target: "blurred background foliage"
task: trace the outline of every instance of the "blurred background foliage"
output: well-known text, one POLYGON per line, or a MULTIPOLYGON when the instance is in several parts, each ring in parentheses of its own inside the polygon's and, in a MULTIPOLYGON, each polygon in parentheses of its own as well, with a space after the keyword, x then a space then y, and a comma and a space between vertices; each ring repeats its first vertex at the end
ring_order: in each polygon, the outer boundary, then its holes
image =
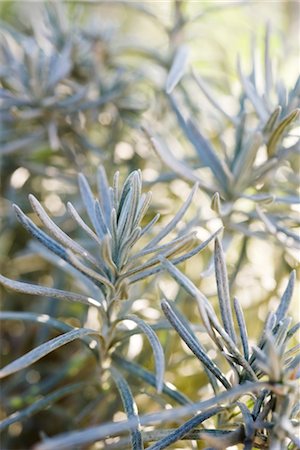
MULTIPOLYGON (((78 194, 77 174, 80 170, 92 180, 100 163, 104 165, 111 184, 115 170, 119 170, 123 181, 132 169, 141 168, 144 186, 152 190, 151 217, 158 211, 162 214, 157 229, 172 218, 186 198, 195 179, 174 170, 174 160, 181 161, 189 170, 199 174, 213 189, 199 189, 187 215, 188 227, 196 227, 198 239, 204 240, 224 222, 226 227, 223 239, 232 293, 238 297, 251 324, 250 338, 256 335, 267 312, 275 309, 291 268, 297 268, 299 253, 299 158, 297 147, 284 158, 278 172, 272 170, 261 192, 254 191, 249 180, 250 191, 240 188, 241 195, 267 194, 258 199, 241 198, 236 192, 234 202, 238 202, 237 218, 220 213, 220 208, 226 209, 233 199, 221 193, 217 181, 194 152, 189 137, 181 130, 176 107, 194 121, 219 155, 228 162, 237 144, 236 128, 244 126, 241 110, 247 76, 251 80, 255 67, 260 101, 271 111, 263 121, 250 101, 244 98, 243 112, 247 115, 248 134, 268 119, 278 105, 283 106, 277 124, 299 106, 299 38, 299 4, 292 1, 270 2, 242 1, 238 2, 170 1, 1 2, 1 70, 1 222, 0 251, 1 271, 7 277, 68 290, 76 289, 76 281, 39 255, 39 248, 17 222, 10 204, 16 203, 38 223, 29 207, 28 194, 33 193, 47 210, 54 221, 80 243, 84 243, 84 237, 68 216, 65 205, 70 200, 81 212, 83 207, 78 194), (181 79, 168 96, 166 89, 168 75, 178 52, 188 50, 188 58, 181 79), (169 147, 172 157, 171 165, 151 141, 152 136, 159 136, 169 147), (273 79, 268 94, 263 96, 266 62, 266 54, 272 63, 273 79), (210 92, 232 120, 215 108, 203 90, 203 85, 210 92), (288 92, 293 92, 293 104, 283 104, 288 92), (273 195, 290 200, 276 202, 273 195), (240 75, 236 64, 238 56, 241 63, 240 75)), ((4 448, 28 448, 40 439, 40 432, 48 435, 124 417, 115 387, 108 381, 100 389, 90 378, 96 360, 78 343, 74 343, 42 359, 34 368, 26 369, 2 384, 3 417, 66 384, 89 381, 79 388, 80 394, 67 395, 39 414, 10 426, 3 436, 4 448)), ((130 289, 130 300, 135 299, 131 309, 152 324, 161 318, 159 303, 162 291, 175 301, 188 319, 194 322, 195 312, 186 295, 170 277, 161 274, 139 283, 130 289)), ((206 382, 197 362, 178 338, 166 331, 157 331, 165 351, 167 367, 166 378, 194 401, 195 392, 200 399, 206 382)), ((93 312, 82 305, 59 303, 56 299, 32 298, 1 289, 3 310, 37 312, 59 318, 73 326, 93 326, 93 312)), ((2 366, 54 335, 47 327, 28 323, 2 321, 2 366)), ((180 266, 213 303, 217 300, 212 268, 212 247, 180 266)), ((152 369, 147 340, 138 334, 122 342, 123 353, 148 369, 152 369)), ((134 393, 141 413, 166 406, 166 400, 140 384, 134 393)), ((299 145, 299 121, 296 116, 292 125, 285 130, 283 149, 299 145)), ((256 156, 247 163, 252 170, 256 156)), ((137 382, 129 378, 130 386, 137 382)))

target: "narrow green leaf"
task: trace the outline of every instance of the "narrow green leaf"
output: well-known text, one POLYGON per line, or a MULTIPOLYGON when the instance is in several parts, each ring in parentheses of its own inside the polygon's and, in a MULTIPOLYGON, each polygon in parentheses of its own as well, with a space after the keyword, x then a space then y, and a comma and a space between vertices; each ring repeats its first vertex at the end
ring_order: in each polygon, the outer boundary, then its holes
POLYGON ((94 202, 94 210, 95 226, 97 233, 101 240, 102 240, 104 236, 108 233, 108 231, 103 214, 101 206, 98 199, 97 198, 94 202))
POLYGON ((93 224, 94 228, 96 228, 95 224, 96 222, 95 218, 94 205, 94 197, 88 182, 85 176, 81 173, 78 176, 79 189, 80 189, 81 196, 84 206, 92 224, 93 224))
POLYGON ((293 270, 290 275, 288 283, 286 288, 281 298, 280 303, 275 313, 277 322, 278 323, 284 318, 289 308, 293 293, 296 279, 296 272, 297 271, 293 270))
POLYGON ((273 112, 266 123, 263 129, 263 133, 268 133, 272 132, 277 122, 282 110, 282 106, 278 105, 273 112))
POLYGON ((72 330, 73 327, 50 316, 46 314, 43 314, 24 312, 4 311, 0 311, 0 320, 22 320, 36 323, 43 324, 50 326, 60 331, 66 332, 72 330))
POLYGON ((265 90, 268 100, 270 94, 273 83, 272 65, 272 61, 270 55, 270 24, 267 24, 265 36, 265 50, 264 55, 265 75, 265 90))
POLYGON ((113 379, 116 384, 122 400, 125 412, 126 412, 128 419, 134 418, 137 422, 137 427, 131 431, 131 438, 132 450, 143 450, 144 446, 143 447, 142 435, 141 435, 139 419, 137 407, 128 384, 124 378, 119 371, 115 368, 111 366, 110 371, 113 379))
MULTIPOLYGON (((67 332, 75 328, 50 316, 46 314, 42 314, 25 312, 4 311, 0 311, 0 320, 19 320, 36 323, 36 324, 45 325, 52 327, 58 330, 63 332, 67 332)), ((96 357, 98 358, 98 349, 94 347, 95 339, 89 337, 83 336, 85 337, 80 338, 94 352, 96 357)))
POLYGON ((241 64, 239 58, 238 61, 238 70, 239 76, 246 94, 249 99, 253 105, 257 113, 261 120, 265 123, 268 119, 269 114, 265 104, 257 92, 255 87, 251 81, 244 75, 241 68, 241 64))
POLYGON ((237 404, 240 409, 242 413, 245 431, 245 439, 247 447, 248 450, 252 450, 252 446, 255 433, 255 426, 254 421, 252 415, 249 410, 245 404, 241 402, 237 402, 237 404), (249 448, 249 444, 251 445, 249 448))
MULTIPOLYGON (((141 379, 145 382, 149 384, 155 388, 157 384, 157 379, 155 375, 151 372, 150 372, 139 365, 125 359, 118 355, 114 353, 112 357, 114 361, 131 374, 141 379)), ((173 385, 168 382, 163 384, 162 392, 167 395, 178 403, 182 405, 188 404, 192 402, 173 385)))
POLYGON ((137 253, 129 259, 130 263, 131 261, 133 262, 138 258, 148 255, 152 253, 164 253, 179 243, 186 243, 191 241, 195 236, 195 232, 191 232, 191 233, 184 235, 174 239, 168 243, 157 246, 153 245, 155 246, 148 248, 148 246, 142 250, 137 253))
POLYGON ((30 193, 29 199, 33 209, 37 214, 41 221, 52 235, 54 237, 60 242, 64 245, 87 259, 94 264, 98 266, 97 260, 86 250, 82 246, 78 244, 61 230, 50 218, 38 200, 30 193))
POLYGON ((27 294, 56 298, 73 302, 77 302, 82 303, 86 305, 102 308, 101 302, 90 297, 62 290, 40 286, 8 279, 0 274, 0 283, 6 287, 15 291, 27 294))
POLYGON ((90 268, 84 265, 71 251, 67 250, 68 260, 73 266, 83 274, 87 276, 90 279, 96 284, 101 286, 101 284, 105 285, 107 288, 114 289, 114 286, 107 277, 100 274, 99 271, 97 272, 90 268))
POLYGON ((134 315, 128 315, 121 319, 124 320, 130 320, 136 323, 137 326, 144 332, 147 337, 152 348, 155 360, 156 370, 156 383, 157 391, 162 392, 163 384, 165 367, 164 352, 160 342, 156 334, 148 324, 138 317, 134 315))
POLYGON ((270 157, 274 155, 276 150, 277 145, 290 124, 298 118, 300 111, 300 109, 296 109, 283 119, 272 133, 267 144, 267 148, 268 156, 270 157))
POLYGON ((15 412, 5 419, 0 422, 0 431, 4 430, 14 423, 23 421, 27 419, 35 414, 40 411, 43 410, 67 395, 74 394, 86 386, 87 382, 83 382, 79 383, 75 383, 61 388, 51 393, 36 401, 32 404, 22 410, 15 412))
POLYGON ((185 71, 188 59, 188 51, 187 46, 181 45, 176 52, 172 65, 167 78, 166 85, 166 91, 168 95, 172 92, 183 76, 185 71))
POLYGON ((234 326, 230 297, 228 279, 227 270, 225 261, 225 257, 223 251, 220 240, 216 236, 215 243, 215 250, 214 254, 215 270, 217 286, 219 303, 222 320, 226 331, 234 343, 237 341, 234 326))
POLYGON ((153 147, 158 155, 165 164, 176 173, 186 179, 193 182, 197 182, 201 188, 208 192, 213 193, 215 189, 199 178, 199 176, 194 173, 185 163, 178 161, 170 151, 166 144, 157 136, 152 136, 151 140, 153 147))
POLYGON ((161 303, 162 308, 165 315, 179 335, 194 354, 202 363, 223 385, 226 389, 230 389, 230 384, 220 370, 216 365, 207 355, 207 351, 203 348, 198 340, 190 333, 185 324, 181 319, 180 315, 176 308, 174 304, 164 299, 161 303))
POLYGON ((235 118, 230 116, 220 105, 213 95, 209 90, 204 82, 201 77, 194 72, 193 71, 193 76, 198 86, 213 106, 226 117, 229 121, 235 125, 237 125, 237 122, 235 118))
POLYGON ((170 222, 148 243, 144 250, 148 249, 154 246, 170 233, 170 232, 174 230, 175 227, 185 214, 187 210, 191 204, 195 194, 198 188, 198 184, 196 183, 193 187, 185 202, 182 205, 170 222))
POLYGON ((240 192, 244 187, 249 185, 249 178, 252 182, 250 175, 252 171, 256 156, 259 149, 263 142, 263 138, 261 132, 255 132, 250 135, 247 142, 245 142, 236 158, 235 158, 233 166, 234 182, 233 187, 236 192, 240 192))
POLYGON ((14 204, 13 207, 19 221, 30 234, 41 242, 45 246, 55 254, 65 260, 67 257, 65 248, 60 245, 54 240, 36 226, 23 212, 18 206, 14 204))
POLYGON ((249 359, 249 353, 248 336, 247 329, 244 316, 243 311, 237 299, 238 298, 234 298, 234 308, 240 333, 240 336, 242 344, 245 359, 248 361, 249 359))
POLYGON ((225 193, 227 192, 229 183, 232 177, 230 170, 227 166, 225 162, 220 159, 219 158, 216 152, 212 147, 208 140, 203 137, 199 130, 190 118, 186 123, 188 134, 187 136, 193 145, 198 154, 199 158, 202 163, 210 168, 212 172, 215 176, 216 180, 220 185, 225 193))
POLYGON ((75 208, 70 201, 69 203, 68 201, 67 206, 68 210, 71 215, 73 218, 78 224, 89 236, 91 238, 99 245, 101 245, 101 242, 99 238, 96 234, 84 221, 80 216, 75 208))
POLYGON ((111 197, 110 192, 109 186, 105 170, 103 166, 99 166, 98 169, 97 174, 97 178, 99 195, 101 203, 102 210, 104 211, 105 222, 107 227, 109 227, 110 221, 110 214, 112 207, 111 197))
POLYGON ((21 357, 17 359, 0 370, 0 379, 12 374, 32 364, 45 356, 60 347, 74 340, 88 335, 95 334, 100 334, 93 330, 81 328, 82 329, 75 329, 42 344, 21 357))
MULTIPOLYGON (((168 421, 174 421, 191 414, 196 413, 200 410, 204 412, 209 408, 213 406, 226 403, 230 403, 245 394, 259 392, 264 389, 278 392, 281 386, 272 384, 265 382, 254 382, 252 383, 246 383, 238 385, 227 391, 221 393, 207 400, 185 405, 180 407, 140 416, 140 421, 141 425, 147 425, 155 423, 161 424, 168 421)), ((133 417, 132 419, 118 422, 119 423, 108 423, 87 428, 88 429, 64 433, 52 438, 49 438, 35 446, 33 450, 51 450, 59 448, 59 450, 67 450, 72 449, 77 446, 81 446, 107 438, 109 436, 114 436, 131 429, 135 429, 138 425, 137 417, 133 417)))
POLYGON ((0 151, 2 155, 7 155, 19 150, 23 150, 27 148, 27 147, 31 147, 38 144, 44 137, 45 135, 45 130, 41 130, 34 133, 30 133, 28 136, 8 142, 3 145, 1 145, 1 149, 0 151))
POLYGON ((204 412, 197 415, 181 425, 176 430, 172 432, 164 438, 150 446, 147 450, 162 450, 168 447, 174 443, 182 439, 186 434, 192 430, 197 426, 206 420, 222 411, 223 407, 213 407, 204 412))
MULTIPOLYGON (((197 254, 207 247, 208 244, 221 232, 223 228, 220 228, 215 232, 206 240, 188 252, 182 255, 172 259, 170 261, 175 265, 185 261, 186 260, 197 254)), ((150 269, 141 272, 136 275, 133 275, 130 279, 130 283, 133 283, 145 278, 149 276, 157 273, 161 271, 162 270, 162 266, 157 266, 150 269)))
POLYGON ((137 211, 135 219, 133 225, 133 227, 137 227, 138 226, 149 208, 151 201, 152 197, 152 193, 150 190, 146 195, 144 194, 141 195, 140 200, 137 211))

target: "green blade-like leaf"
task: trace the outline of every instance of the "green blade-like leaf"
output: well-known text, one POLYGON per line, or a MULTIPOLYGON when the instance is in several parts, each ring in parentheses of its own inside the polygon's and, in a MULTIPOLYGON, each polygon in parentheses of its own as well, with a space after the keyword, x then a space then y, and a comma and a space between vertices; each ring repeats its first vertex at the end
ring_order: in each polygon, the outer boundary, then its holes
POLYGON ((298 118, 300 111, 300 109, 296 109, 296 110, 291 112, 288 116, 283 119, 276 128, 271 135, 269 140, 267 144, 267 148, 268 156, 270 157, 274 155, 276 150, 277 145, 286 130, 290 124, 298 118))
POLYGON ((196 183, 185 201, 170 222, 151 240, 147 245, 144 250, 146 250, 156 245, 173 230, 178 223, 183 217, 191 204, 195 194, 198 188, 198 184, 196 183))
MULTIPOLYGON (((50 316, 46 314, 42 314, 26 312, 2 311, 0 311, 0 320, 21 320, 38 324, 45 325, 52 327, 58 330, 63 332, 67 332, 75 328, 50 316)), ((84 337, 80 338, 94 352, 96 357, 98 358, 98 349, 94 347, 95 340, 92 338, 84 336, 84 337)))
POLYGON ((277 323, 279 323, 285 316, 289 308, 293 293, 296 279, 296 272, 297 271, 293 270, 290 275, 288 283, 286 288, 281 298, 280 304, 279 304, 275 314, 276 314, 277 323))
POLYGON ((164 313, 166 317, 170 322, 179 335, 187 345, 194 354, 213 375, 223 384, 226 389, 230 389, 230 384, 220 370, 216 365, 207 355, 207 353, 198 340, 190 333, 188 328, 185 326, 185 322, 181 318, 180 312, 176 309, 174 302, 170 302, 164 299, 161 304, 164 313))
POLYGON ((242 345, 245 359, 248 361, 249 359, 249 354, 248 335, 244 316, 243 311, 237 299, 238 298, 234 298, 234 308, 239 328, 242 345))
POLYGON ((145 333, 153 350, 155 360, 156 370, 156 383, 157 391, 162 392, 163 384, 165 367, 164 352, 160 342, 156 334, 148 324, 138 317, 134 315, 128 315, 121 319, 124 320, 130 320, 136 323, 139 328, 145 333))
POLYGON ((224 253, 218 236, 215 240, 215 250, 214 254, 215 270, 217 286, 219 303, 221 315, 225 330, 231 338, 235 344, 237 340, 234 328, 234 324, 230 299, 228 279, 224 253))
POLYGON ((132 450, 143 450, 144 446, 143 445, 142 437, 140 429, 138 412, 137 407, 128 384, 124 378, 121 374, 115 367, 111 367, 110 370, 113 379, 116 384, 122 400, 125 412, 126 412, 128 419, 134 418, 137 422, 137 427, 131 431, 131 438, 132 450))
MULTIPOLYGON (((197 254, 207 247, 208 244, 221 232, 223 228, 220 228, 215 232, 206 240, 189 251, 180 256, 179 256, 169 260, 175 265, 179 264, 183 262, 197 254)), ((161 271, 162 270, 162 266, 160 265, 155 267, 154 267, 141 272, 136 275, 134 275, 131 277, 129 282, 132 283, 136 282, 149 276, 157 273, 161 271)))
POLYGON ((163 162, 169 167, 176 173, 185 179, 193 182, 197 182, 201 188, 210 193, 213 194, 215 190, 213 186, 209 186, 207 183, 200 179, 198 175, 197 175, 184 163, 177 160, 171 152, 163 140, 157 136, 153 136, 150 138, 154 149, 163 162))
MULTIPOLYGON (((141 379, 145 382, 149 384, 155 388, 157 384, 156 376, 151 372, 150 372, 139 365, 129 361, 116 354, 112 356, 114 361, 131 374, 141 379)), ((163 387, 162 392, 167 395, 178 403, 182 405, 188 404, 192 402, 173 385, 168 382, 167 383, 163 383, 163 387)))
POLYGON ((69 203, 68 201, 67 206, 69 212, 72 217, 83 230, 99 245, 101 245, 101 241, 94 231, 90 228, 80 216, 75 208, 70 201, 69 203))
POLYGON ((97 300, 93 298, 78 294, 62 290, 54 289, 22 282, 11 280, 1 275, 0 276, 0 283, 6 287, 15 291, 27 294, 56 298, 73 302, 77 302, 82 303, 86 305, 95 306, 102 309, 102 303, 97 300))
POLYGON ((63 387, 50 394, 45 396, 22 410, 15 412, 5 419, 0 422, 0 431, 2 431, 14 423, 23 421, 27 419, 35 414, 40 411, 48 407, 54 403, 67 395, 72 394, 77 392, 87 385, 87 382, 83 382, 79 383, 75 383, 68 386, 63 387))
POLYGON ((265 133, 269 133, 272 132, 274 128, 277 123, 279 117, 281 113, 282 109, 280 105, 278 105, 273 112, 269 118, 263 129, 264 134, 265 133))
POLYGON ((166 91, 169 95, 172 92, 183 76, 185 71, 188 59, 188 50, 186 46, 182 45, 178 49, 176 53, 170 70, 167 78, 166 85, 166 91))
POLYGON ((109 186, 105 170, 103 166, 99 166, 97 173, 97 178, 99 195, 102 209, 103 209, 105 218, 106 226, 109 227, 110 221, 110 215, 112 207, 112 204, 109 186))
POLYGON ((200 76, 193 72, 193 76, 198 86, 213 106, 226 117, 229 121, 235 125, 237 125, 237 120, 233 117, 232 117, 222 108, 218 102, 213 96, 200 76))
MULTIPOLYGON (((98 235, 97 225, 97 222, 95 217, 94 204, 94 197, 88 182, 85 176, 81 173, 78 176, 78 182, 82 200, 87 213, 98 235)), ((101 238, 101 234, 99 237, 101 238)))
POLYGON ((249 99, 253 105, 257 114, 264 124, 268 119, 269 114, 266 105, 261 98, 256 90, 254 84, 250 81, 248 77, 246 77, 242 71, 241 66, 240 60, 238 58, 238 70, 239 76, 241 81, 246 95, 249 99))
MULTIPOLYGON (((238 385, 227 391, 221 393, 207 400, 193 403, 180 407, 140 416, 140 421, 141 425, 147 425, 155 423, 161 424, 168 421, 174 421, 191 414, 196 413, 200 410, 204 412, 209 408, 218 405, 223 404, 227 402, 231 403, 241 396, 251 392, 259 392, 264 389, 283 393, 282 387, 265 382, 255 382, 253 383, 245 383, 242 385, 238 385)), ((105 438, 109 436, 114 436, 131 429, 135 429, 138 424, 137 418, 133 417, 132 419, 115 423, 108 423, 87 428, 88 429, 64 433, 53 438, 49 438, 35 446, 33 450, 55 450, 53 449, 66 450, 73 449, 74 447, 91 443, 105 438)))
POLYGON ((67 332, 73 329, 73 327, 50 316, 46 314, 42 314, 26 312, 2 311, 0 311, 0 320, 22 320, 37 323, 44 324, 52 327, 60 331, 67 332))
POLYGON ((100 334, 93 330, 81 328, 70 331, 42 344, 21 357, 17 359, 0 370, 0 378, 3 378, 20 370, 32 364, 45 356, 60 347, 76 339, 78 339, 84 336, 95 334, 100 334))
POLYGON ((97 260, 85 249, 77 243, 62 231, 50 218, 38 200, 30 193, 29 198, 32 207, 38 216, 41 221, 52 235, 60 242, 65 246, 84 257, 97 266, 98 264, 97 260))
POLYGON ((162 450, 169 447, 169 446, 183 438, 186 434, 192 430, 197 426, 206 420, 222 411, 222 407, 213 407, 204 412, 197 415, 180 426, 173 432, 164 438, 147 448, 150 450, 162 450))
POLYGON ((46 247, 55 254, 63 259, 67 260, 67 256, 66 249, 59 244, 36 226, 23 212, 18 206, 14 204, 13 207, 17 216, 17 217, 20 222, 29 233, 38 240, 46 247))
POLYGON ((216 152, 212 147, 208 140, 203 137, 199 130, 191 119, 186 122, 186 126, 188 131, 188 136, 187 136, 195 148, 199 157, 203 164, 209 167, 215 176, 216 180, 220 185, 225 193, 227 192, 229 183, 232 177, 231 173, 229 169, 224 161, 220 160, 216 152))

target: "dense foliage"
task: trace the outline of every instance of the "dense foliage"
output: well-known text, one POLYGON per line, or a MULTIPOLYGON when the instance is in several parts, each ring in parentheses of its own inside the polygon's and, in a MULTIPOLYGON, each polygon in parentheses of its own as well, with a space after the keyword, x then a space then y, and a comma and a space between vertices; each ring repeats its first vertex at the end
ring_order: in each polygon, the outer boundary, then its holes
POLYGON ((1 3, 1 194, 2 218, 0 244, 2 308, 0 314, 2 343, 1 368, 1 449, 135 449, 194 448, 299 449, 299 333, 296 274, 299 261, 299 116, 300 78, 296 78, 294 61, 299 48, 292 37, 297 20, 292 1, 285 10, 277 3, 267 24, 268 9, 252 1, 213 3, 176 0, 155 5, 147 2, 53 2, 36 4, 15 2, 1 3), (244 24, 253 30, 250 58, 246 47, 252 39, 244 24), (235 69, 236 48, 240 54, 235 69))

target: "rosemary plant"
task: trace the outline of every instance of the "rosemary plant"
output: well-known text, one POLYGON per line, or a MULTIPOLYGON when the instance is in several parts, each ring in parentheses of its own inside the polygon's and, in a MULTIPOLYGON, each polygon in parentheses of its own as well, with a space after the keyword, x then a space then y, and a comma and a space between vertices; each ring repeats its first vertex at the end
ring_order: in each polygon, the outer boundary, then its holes
MULTIPOLYGON (((146 335, 153 349, 156 367, 155 386, 160 393, 164 388, 168 394, 177 400, 177 396, 164 384, 164 356, 161 344, 152 328, 138 316, 128 313, 130 302, 122 307, 122 300, 129 300, 128 288, 133 284, 162 270, 161 256, 168 258, 176 265, 188 259, 205 248, 219 231, 215 233, 202 243, 197 244, 194 232, 181 233, 164 244, 160 242, 171 233, 182 218, 192 201, 197 184, 193 189, 187 199, 173 219, 142 247, 137 251, 132 251, 138 241, 147 236, 159 218, 159 213, 143 227, 141 223, 149 207, 152 192, 143 195, 140 171, 131 172, 120 190, 119 185, 119 173, 115 173, 113 187, 109 186, 105 172, 102 166, 98 169, 98 198, 94 198, 90 187, 84 175, 80 174, 78 179, 82 200, 90 222, 90 227, 82 218, 72 204, 68 202, 68 210, 77 225, 83 229, 92 244, 93 253, 72 239, 55 224, 35 197, 29 196, 32 207, 49 234, 42 230, 15 204, 14 208, 18 219, 28 232, 60 260, 64 262, 63 267, 74 276, 76 276, 89 291, 87 295, 15 281, 0 275, 0 281, 3 285, 20 293, 53 298, 81 303, 94 308, 99 315, 100 329, 74 328, 47 315, 32 314, 9 311, 0 313, 0 320, 22 320, 48 324, 65 333, 42 344, 9 364, 0 370, 0 378, 4 378, 27 367, 58 348, 76 339, 82 339, 94 353, 100 365, 100 370, 109 370, 120 392, 125 410, 129 417, 136 416, 136 407, 129 387, 126 381, 114 366, 110 364, 112 353, 119 342, 116 336, 123 321, 131 321, 146 335), (91 334, 97 339, 89 339, 91 334)), ((2 430, 28 414, 28 408, 10 416, 1 423, 2 430)), ((132 448, 140 448, 141 434, 138 429, 132 432, 132 448)), ((48 402, 43 401, 29 407, 32 413, 37 411, 48 402)), ((49 402, 60 395, 59 391, 51 394, 49 402)))
MULTIPOLYGON (((134 431, 139 426, 159 423, 159 430, 141 432, 132 448, 143 448, 143 443, 153 442, 148 448, 155 450, 162 450, 183 439, 187 439, 202 442, 211 448, 222 449, 238 444, 243 444, 246 449, 258 448, 265 449, 281 448, 296 449, 300 444, 297 434, 299 405, 296 396, 298 385, 297 376, 300 358, 299 345, 293 344, 295 334, 299 329, 300 323, 291 326, 292 318, 287 315, 292 297, 295 279, 295 272, 291 273, 288 284, 275 311, 268 314, 261 334, 254 345, 249 343, 248 332, 249 327, 238 300, 231 301, 224 255, 220 240, 216 237, 214 257, 220 319, 212 304, 192 282, 168 260, 161 256, 162 265, 196 302, 204 328, 201 332, 208 335, 211 341, 207 347, 202 344, 203 338, 180 312, 172 300, 163 299, 161 305, 164 314, 171 325, 201 364, 211 388, 206 395, 207 399, 185 404, 184 399, 180 399, 184 406, 129 419, 118 423, 102 425, 48 439, 34 448, 38 450, 50 450, 56 448, 70 449, 105 439, 109 436, 122 436, 130 428, 134 431), (161 428, 161 424, 179 421, 194 413, 192 417, 173 430, 161 428), (208 349, 213 347, 217 353, 217 357, 213 359, 208 356, 208 349), (222 370, 221 360, 225 361, 228 370, 222 370), (208 426, 201 426, 206 420, 208 426)), ((111 448, 124 448, 129 444, 128 438, 120 437, 111 448)), ((125 371, 131 365, 117 354, 114 359, 125 371)), ((146 381, 151 382, 151 378, 147 378, 133 366, 131 370, 146 381)), ((123 396, 127 391, 127 387, 123 387, 123 396)))
MULTIPOLYGON (((264 68, 257 67, 255 56, 253 57, 251 74, 247 76, 238 61, 238 71, 241 87, 235 115, 226 111, 220 98, 210 90, 208 85, 195 71, 175 89, 183 76, 186 55, 181 46, 177 52, 167 80, 166 91, 172 108, 185 138, 182 143, 182 136, 178 136, 183 145, 192 147, 196 154, 189 161, 177 160, 170 148, 175 139, 168 144, 166 140, 146 127, 146 131, 151 140, 155 150, 165 164, 174 172, 191 182, 197 181, 200 187, 211 199, 211 208, 223 222, 226 229, 226 241, 231 241, 233 237, 241 234, 245 236, 245 242, 252 237, 263 239, 277 239, 281 246, 298 261, 298 257, 295 249, 299 249, 299 237, 297 233, 299 222, 295 206, 299 204, 297 167, 299 158, 299 136, 296 130, 299 125, 300 78, 297 78, 293 88, 289 90, 281 79, 275 80, 272 60, 270 54, 270 31, 268 27, 265 35, 264 68), (209 140, 202 133, 201 126, 196 119, 203 111, 195 108, 193 97, 198 87, 213 108, 214 118, 218 124, 212 133, 213 139, 209 140), (223 132, 227 132, 230 127, 234 133, 234 142, 228 146, 223 141, 223 132), (263 89, 259 84, 258 79, 263 79, 263 89)), ((210 219, 207 214, 202 219, 206 224, 210 219)), ((241 248, 241 254, 244 250, 245 244, 241 248)))
POLYGON ((114 30, 96 28, 91 24, 74 26, 74 22, 79 21, 78 12, 69 20, 66 11, 67 5, 52 3, 38 6, 30 28, 23 33, 4 22, 1 23, 1 53, 2 69, 0 73, 2 112, 2 119, 6 129, 1 135, 1 154, 9 154, 23 149, 30 150, 49 146, 53 150, 63 149, 68 158, 76 159, 82 148, 87 148, 90 152, 100 154, 113 140, 112 129, 118 130, 121 120, 128 119, 135 113, 144 109, 145 103, 130 93, 130 83, 139 83, 139 76, 125 71, 110 53, 110 41, 113 37, 114 30), (101 126, 105 132, 100 134, 97 130, 101 126), (96 134, 96 139, 89 139, 90 134, 96 134))
POLYGON ((2 232, 0 236, 0 282, 4 305, 0 312, 1 356, 0 372, 1 394, 0 419, 1 447, 6 450, 103 449, 222 449, 229 448, 291 450, 299 449, 299 323, 292 305, 299 251, 299 114, 300 82, 289 69, 289 49, 296 15, 293 1, 282 8, 274 4, 274 18, 263 2, 191 2, 183 0, 148 3, 117 0, 90 2, 12 2, 0 3, 0 41, 1 192, 2 232), (245 60, 243 24, 251 25, 258 37, 269 19, 263 39, 252 46, 249 70, 245 60), (276 63, 280 31, 284 37, 283 80, 287 74, 292 81, 281 81, 276 63), (230 67, 234 51, 241 50, 235 77, 230 67), (87 181, 97 167, 95 183, 87 181))

